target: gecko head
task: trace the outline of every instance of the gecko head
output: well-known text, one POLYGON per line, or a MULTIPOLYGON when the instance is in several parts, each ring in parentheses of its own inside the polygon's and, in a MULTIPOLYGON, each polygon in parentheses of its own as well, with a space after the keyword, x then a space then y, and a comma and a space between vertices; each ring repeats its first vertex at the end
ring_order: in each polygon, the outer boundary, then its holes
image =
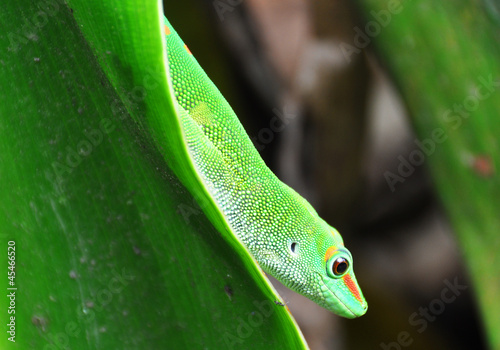
POLYGON ((366 313, 368 306, 360 289, 353 271, 353 261, 350 253, 343 245, 339 247, 332 245, 326 249, 323 260, 321 264, 323 271, 319 270, 322 299, 320 303, 322 306, 340 316, 348 318, 355 318, 363 315, 366 313))

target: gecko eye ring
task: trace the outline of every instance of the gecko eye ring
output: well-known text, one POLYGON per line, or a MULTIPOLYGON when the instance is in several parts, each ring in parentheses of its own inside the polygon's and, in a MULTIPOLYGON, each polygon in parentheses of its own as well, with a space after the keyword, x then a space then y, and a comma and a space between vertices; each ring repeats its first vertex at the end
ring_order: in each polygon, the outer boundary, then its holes
POLYGON ((335 278, 341 278, 350 271, 351 267, 350 256, 341 251, 339 251, 328 260, 326 265, 327 273, 330 277, 335 278))

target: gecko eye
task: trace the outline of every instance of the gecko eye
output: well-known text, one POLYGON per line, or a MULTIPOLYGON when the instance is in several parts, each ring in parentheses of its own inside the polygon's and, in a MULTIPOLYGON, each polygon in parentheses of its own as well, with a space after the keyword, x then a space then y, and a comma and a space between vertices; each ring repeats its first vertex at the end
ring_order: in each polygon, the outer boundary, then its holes
POLYGON ((347 260, 341 257, 338 257, 334 262, 332 266, 332 272, 335 276, 339 277, 345 273, 348 269, 349 268, 349 264, 347 260))
POLYGON ((291 242, 290 246, 290 250, 293 254, 297 254, 299 249, 299 243, 295 242, 291 242))
POLYGON ((326 267, 327 273, 330 277, 335 278, 339 278, 343 276, 348 273, 351 267, 351 259, 350 254, 347 250, 343 249, 339 249, 327 262, 326 267))

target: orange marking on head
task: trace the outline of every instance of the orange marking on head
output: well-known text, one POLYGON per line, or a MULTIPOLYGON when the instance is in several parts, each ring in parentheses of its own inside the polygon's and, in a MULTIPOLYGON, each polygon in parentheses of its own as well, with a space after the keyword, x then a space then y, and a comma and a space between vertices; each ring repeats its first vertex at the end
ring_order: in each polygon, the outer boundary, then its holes
POLYGON ((166 25, 164 25, 164 29, 165 35, 167 35, 171 34, 170 28, 166 25))
POLYGON ((190 50, 185 43, 184 47, 189 54, 192 55, 191 51, 190 50))
POLYGON ((337 247, 336 246, 332 246, 328 248, 325 254, 324 258, 325 262, 328 261, 335 252, 337 249, 337 247))
POLYGON ((345 284, 353 295, 355 296, 358 301, 362 302, 362 299, 359 291, 355 283, 351 278, 350 274, 347 274, 342 277, 342 278, 345 284))

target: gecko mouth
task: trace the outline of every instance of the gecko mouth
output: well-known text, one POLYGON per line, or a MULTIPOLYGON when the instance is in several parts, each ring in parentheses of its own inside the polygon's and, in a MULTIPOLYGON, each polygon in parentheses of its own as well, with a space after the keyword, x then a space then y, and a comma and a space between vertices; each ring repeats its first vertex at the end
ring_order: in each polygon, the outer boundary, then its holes
POLYGON ((357 317, 357 314, 350 308, 344 303, 342 299, 338 297, 337 293, 329 287, 327 283, 325 281, 323 276, 322 276, 318 273, 319 277, 320 275, 321 282, 333 295, 336 300, 343 306, 344 310, 348 311, 352 317, 348 317, 350 318, 354 318, 357 317))
MULTIPOLYGON (((342 306, 345 313, 344 317, 351 318, 355 318, 364 315, 367 309, 366 303, 359 303, 360 308, 356 307, 358 304, 353 308, 348 306, 338 295, 333 289, 329 287, 324 278, 324 276, 321 276, 318 272, 318 275, 320 275, 321 282, 328 290, 331 294, 341 306, 342 306)), ((329 298, 324 298, 327 299, 329 298)))

